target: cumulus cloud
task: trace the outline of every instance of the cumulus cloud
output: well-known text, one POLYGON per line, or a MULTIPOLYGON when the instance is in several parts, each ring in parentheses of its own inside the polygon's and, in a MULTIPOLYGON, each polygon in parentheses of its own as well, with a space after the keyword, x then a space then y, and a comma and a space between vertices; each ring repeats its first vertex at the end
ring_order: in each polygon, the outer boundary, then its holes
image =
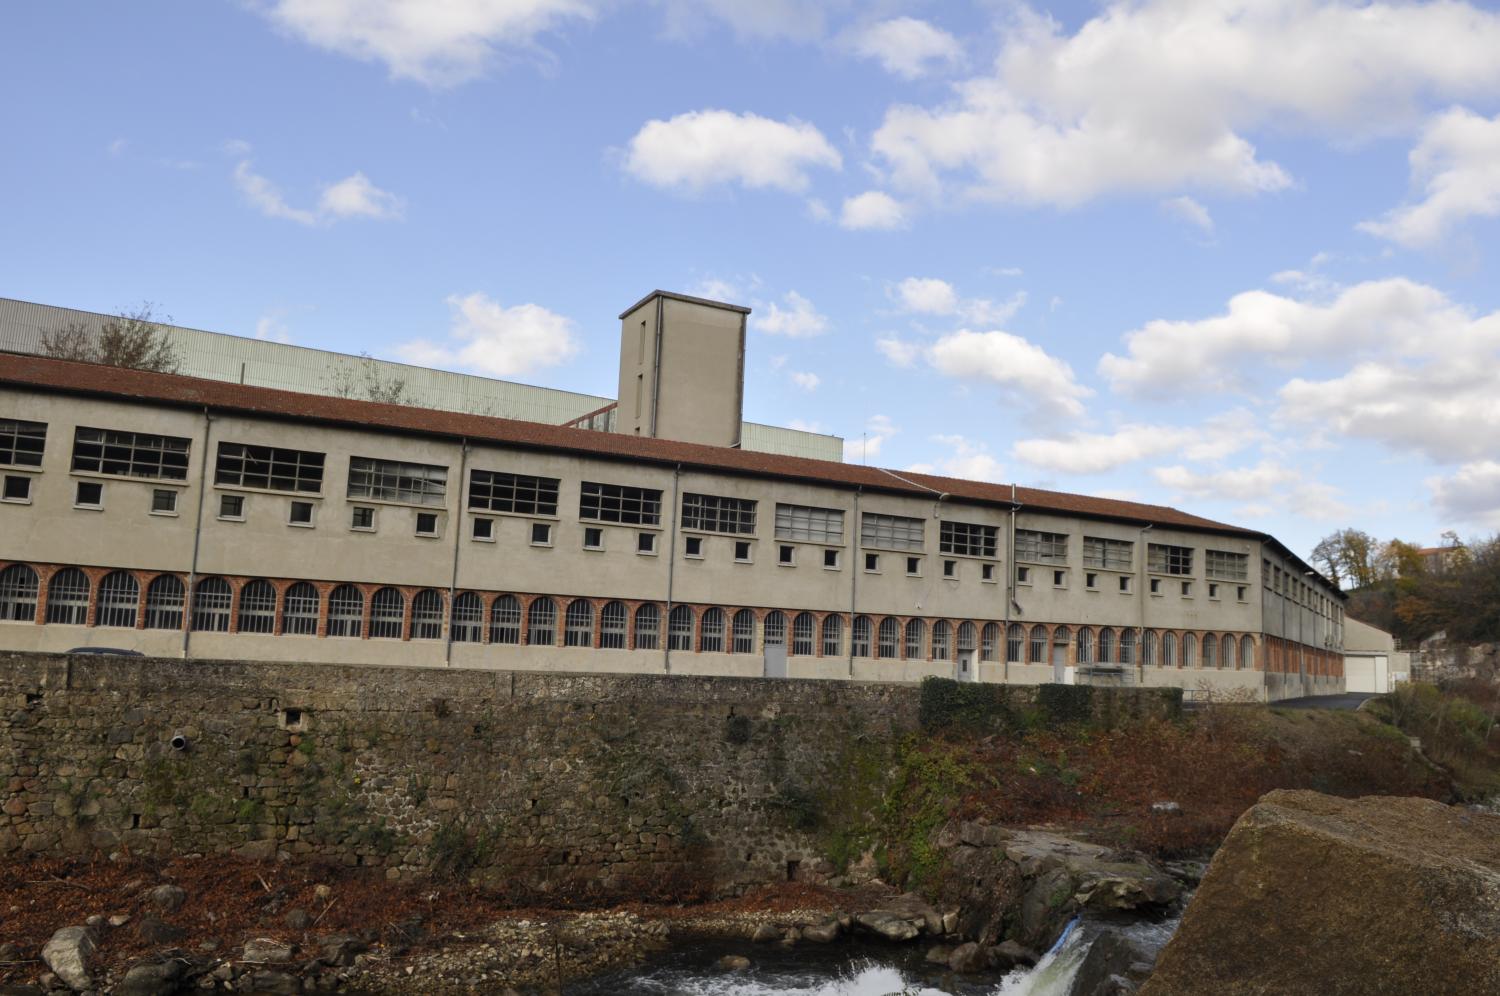
POLYGON ((567 22, 592 19, 597 5, 585 0, 444 0, 440 5, 427 0, 278 0, 257 8, 284 32, 309 44, 356 59, 384 64, 392 77, 409 79, 431 86, 453 85, 480 75, 499 51, 534 52, 538 36, 567 22))
POLYGON ((397 345, 396 351, 404 360, 418 365, 466 369, 497 377, 513 377, 565 362, 579 352, 580 345, 573 321, 538 305, 529 303, 506 307, 482 293, 477 292, 462 296, 454 295, 446 299, 453 317, 447 340, 440 342, 418 339, 397 345))
POLYGON ((948 448, 950 452, 945 456, 931 462, 920 462, 910 465, 905 469, 916 472, 977 481, 1002 482, 1004 469, 1002 464, 990 454, 986 445, 957 434, 940 435, 932 437, 934 441, 948 448))
POLYGON ((403 217, 404 203, 400 197, 375 186, 361 171, 323 188, 315 206, 310 208, 293 207, 285 198, 276 183, 255 172, 251 159, 240 159, 232 174, 236 186, 249 204, 264 215, 296 222, 308 226, 333 224, 338 221, 356 218, 379 220, 394 220, 403 217))
POLYGON ((888 290, 888 294, 903 311, 914 314, 953 317, 975 325, 999 325, 1009 320, 1025 303, 1027 296, 1024 291, 1018 291, 1005 301, 999 303, 983 298, 962 298, 951 283, 937 278, 907 277, 888 290))
POLYGON ((793 119, 781 122, 750 113, 740 114, 725 110, 710 109, 683 113, 667 120, 650 120, 631 138, 624 163, 626 171, 641 181, 658 187, 698 192, 714 186, 737 185, 751 189, 776 189, 797 193, 809 187, 809 170, 818 168, 841 170, 842 158, 816 126, 793 119))
POLYGON ((801 371, 790 371, 789 376, 790 380, 798 387, 805 391, 811 392, 817 389, 821 382, 821 378, 816 373, 801 371))
POLYGON ((1434 503, 1441 513, 1457 522, 1488 528, 1500 528, 1500 461, 1488 459, 1464 464, 1448 477, 1432 477, 1427 481, 1434 503))
POLYGON ((1278 508, 1310 519, 1331 520, 1348 514, 1349 506, 1340 499, 1338 490, 1324 483, 1307 479, 1301 470, 1278 464, 1270 460, 1263 460, 1252 466, 1196 471, 1180 465, 1155 468, 1152 474, 1161 485, 1190 498, 1241 503, 1240 514, 1250 517, 1263 517, 1278 508))
POLYGON ((1205 233, 1210 234, 1214 231, 1214 222, 1208 210, 1200 203, 1191 197, 1185 195, 1167 199, 1161 202, 1162 209, 1172 216, 1196 227, 1205 233))
POLYGON ((1078 383, 1070 366, 1024 338, 1002 331, 981 332, 961 330, 943 336, 924 349, 924 355, 933 368, 950 377, 976 381, 996 387, 1008 403, 1046 415, 1077 416, 1083 413, 1083 399, 1093 392, 1078 383))
POLYGON ((906 211, 902 204, 888 194, 880 191, 869 191, 846 199, 843 203, 839 219, 840 227, 852 230, 893 230, 905 227, 907 223, 906 211))
POLYGON ((1285 367, 1315 357, 1348 357, 1388 349, 1406 352, 1423 349, 1435 335, 1445 334, 1469 321, 1465 313, 1435 289, 1400 277, 1348 286, 1329 302, 1304 301, 1257 289, 1233 296, 1225 313, 1205 319, 1182 321, 1155 320, 1125 335, 1126 355, 1104 354, 1098 368, 1116 390, 1143 396, 1178 396, 1195 392, 1244 391, 1247 386, 1246 361, 1269 361, 1285 367))
POLYGON ((723 23, 742 39, 757 40, 783 39, 802 42, 818 39, 826 33, 828 14, 843 3, 825 0, 700 0, 657 0, 664 13, 666 33, 672 38, 695 39, 716 23, 723 23))
POLYGON ((918 344, 904 340, 894 335, 887 335, 878 338, 876 344, 878 351, 894 365, 900 367, 911 367, 922 354, 922 347, 918 344))
POLYGON ((1268 438, 1268 433, 1258 427, 1253 414, 1242 408, 1209 418, 1200 425, 1184 426, 1128 423, 1108 433, 1077 432, 1050 438, 1030 438, 1017 441, 1012 448, 1012 456, 1028 464, 1053 471, 1077 474, 1106 472, 1138 461, 1174 454, 1191 461, 1210 461, 1219 460, 1268 438))
POLYGON ((1110 192, 1209 189, 1249 193, 1284 189, 1293 180, 1281 166, 1260 156, 1251 138, 1260 130, 1303 127, 1334 136, 1360 137, 1377 128, 1402 129, 1418 118, 1426 99, 1450 100, 1493 92, 1500 83, 1500 15, 1460 2, 1428 4, 1298 0, 1225 0, 1188 4, 1175 0, 1117 0, 1070 33, 1055 19, 1022 6, 1009 24, 992 72, 959 83, 951 100, 933 107, 898 105, 889 109, 871 144, 876 156, 898 188, 933 195, 952 193, 985 199, 1071 206, 1110 192))
POLYGON ((785 307, 773 301, 760 313, 752 315, 752 325, 759 332, 796 338, 817 336, 827 331, 829 326, 828 319, 817 311, 810 300, 793 290, 784 295, 785 307))
POLYGON ((1500 115, 1489 119, 1462 108, 1453 108, 1430 122, 1409 158, 1413 182, 1422 184, 1425 196, 1420 201, 1394 209, 1378 220, 1361 223, 1359 229, 1411 248, 1432 247, 1466 218, 1500 216, 1500 115))
POLYGON ((844 441, 844 462, 864 464, 879 458, 884 442, 900 431, 889 416, 878 414, 870 417, 865 424, 864 431, 860 438, 849 438, 844 441))
POLYGON ((899 17, 877 22, 856 31, 849 38, 849 46, 859 56, 879 61, 886 71, 910 81, 932 72, 959 64, 963 59, 963 48, 953 35, 925 21, 910 17, 899 17))

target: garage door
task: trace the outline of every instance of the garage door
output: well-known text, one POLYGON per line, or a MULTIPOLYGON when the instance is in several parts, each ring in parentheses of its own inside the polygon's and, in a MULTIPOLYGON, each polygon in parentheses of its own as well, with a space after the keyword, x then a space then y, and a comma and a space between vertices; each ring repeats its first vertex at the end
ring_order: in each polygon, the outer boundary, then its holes
POLYGON ((1350 692, 1383 693, 1388 690, 1384 687, 1386 668, 1386 657, 1345 656, 1346 690, 1350 692))

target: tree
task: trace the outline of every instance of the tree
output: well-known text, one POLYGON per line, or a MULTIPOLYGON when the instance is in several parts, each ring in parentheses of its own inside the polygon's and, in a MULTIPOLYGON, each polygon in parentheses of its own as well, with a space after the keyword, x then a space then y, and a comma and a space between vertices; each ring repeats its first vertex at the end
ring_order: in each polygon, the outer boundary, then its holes
MULTIPOLYGON (((165 327, 156 320, 153 313, 154 305, 148 301, 136 309, 123 311, 107 319, 96 329, 77 321, 42 334, 40 346, 43 355, 71 360, 166 373, 177 373, 180 366, 180 356, 165 327)), ((167 315, 166 323, 173 320, 167 315)))
POLYGON ((1376 558, 1377 542, 1375 538, 1360 530, 1347 528, 1325 537, 1314 550, 1311 556, 1312 561, 1319 566, 1337 583, 1347 581, 1352 588, 1362 588, 1375 582, 1378 577, 1376 558))
POLYGON ((407 380, 394 374, 387 375, 383 373, 378 362, 369 353, 361 352, 357 366, 342 366, 330 373, 325 383, 328 389, 338 397, 360 399, 392 404, 403 404, 407 380))

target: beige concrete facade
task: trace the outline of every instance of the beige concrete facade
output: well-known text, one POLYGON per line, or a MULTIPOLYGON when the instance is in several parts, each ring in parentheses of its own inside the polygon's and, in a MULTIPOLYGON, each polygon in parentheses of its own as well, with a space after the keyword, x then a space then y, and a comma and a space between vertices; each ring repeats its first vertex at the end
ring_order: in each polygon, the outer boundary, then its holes
MULTIPOLYGON (((21 650, 103 645, 204 657, 587 671, 667 671, 684 674, 761 675, 784 664, 787 676, 911 681, 932 674, 1024 683, 1059 680, 1241 689, 1269 698, 1339 689, 1340 614, 1337 595, 1256 534, 1165 527, 956 498, 936 492, 920 497, 775 475, 722 472, 411 432, 375 431, 306 420, 291 412, 281 419, 0 385, 0 417, 46 424, 42 466, 0 465, 0 475, 29 479, 27 499, 0 502, 0 569, 23 564, 36 573, 36 609, 8 608, 0 646, 21 650), (185 475, 174 481, 73 470, 74 432, 81 426, 189 439, 185 475), (220 443, 281 447, 323 454, 322 484, 315 494, 215 484, 220 443), (191 630, 189 610, 176 628, 147 628, 148 586, 162 572, 188 583, 224 577, 235 595, 226 632, 191 630), (447 484, 434 503, 349 498, 351 459, 370 458, 443 468, 447 484), (474 471, 557 479, 556 514, 511 514, 468 507, 474 471), (635 525, 583 519, 580 507, 586 482, 660 491, 658 521, 635 525), (507 594, 527 610, 544 596, 556 607, 549 644, 535 645, 524 614, 516 644, 494 642, 490 614, 507 594), (685 495, 754 501, 754 522, 734 534, 690 527, 683 519, 685 495), (46 622, 50 580, 74 565, 86 569, 93 599, 85 625, 46 622), (102 578, 116 568, 135 577, 140 605, 129 626, 99 626, 98 593, 102 578), (350 582, 362 593, 362 637, 326 636, 330 590, 350 582), (283 634, 288 589, 305 580, 318 590, 319 619, 315 635, 283 634), (241 595, 254 579, 269 579, 276 594, 274 632, 244 632, 241 595), (401 593, 399 635, 386 640, 368 635, 374 592, 388 585, 401 593), (456 638, 445 607, 466 592, 483 608, 475 642, 456 638), (778 506, 819 510, 819 537, 778 535, 778 506), (565 614, 574 599, 586 600, 590 629, 582 646, 567 646, 565 614), (693 612, 687 649, 667 650, 670 611, 683 605, 693 612), (425 590, 442 608, 437 630, 418 631, 413 602, 425 590), (636 611, 648 602, 660 613, 656 646, 639 646, 636 611), (1272 564, 1308 589, 1269 591, 1264 569, 1272 564), (618 648, 610 647, 602 619, 607 610, 626 614, 618 648), (97 508, 76 504, 80 483, 103 486, 97 508), (874 516, 899 517, 900 535, 875 535, 874 516), (1213 563, 1245 564, 1244 578, 1213 577, 1213 563), (1041 555, 1027 537, 1036 532, 1064 538, 1041 555), (748 642, 735 647, 734 619, 748 611, 748 642), (293 502, 311 504, 310 522, 292 523, 293 502), (354 528, 356 508, 373 509, 370 528, 354 528), (1155 564, 1157 546, 1191 553, 1155 564), (714 610, 723 612, 722 649, 713 641, 714 610), (221 516, 224 498, 238 499, 238 516, 221 516), (419 534, 419 515, 436 527, 419 534)), ((729 341, 737 334, 728 319, 718 331, 729 341)))
POLYGON ((615 432, 723 446, 741 445, 744 358, 747 308, 656 291, 621 314, 620 374, 615 432))

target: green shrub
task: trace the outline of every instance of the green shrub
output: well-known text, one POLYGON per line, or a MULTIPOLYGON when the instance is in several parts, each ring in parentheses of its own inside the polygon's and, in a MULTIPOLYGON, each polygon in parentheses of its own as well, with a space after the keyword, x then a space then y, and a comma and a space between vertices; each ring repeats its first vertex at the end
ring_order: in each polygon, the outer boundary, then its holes
POLYGON ((1064 725, 1088 722, 1093 718, 1093 687, 1081 685, 1043 684, 1037 688, 1037 704, 1047 722, 1051 725, 1064 725))
POLYGON ((1014 731, 1023 727, 1022 719, 1010 702, 1010 689, 1002 685, 955 681, 947 678, 928 677, 921 682, 919 704, 919 723, 924 731, 930 733, 959 732, 977 733, 1014 731))

